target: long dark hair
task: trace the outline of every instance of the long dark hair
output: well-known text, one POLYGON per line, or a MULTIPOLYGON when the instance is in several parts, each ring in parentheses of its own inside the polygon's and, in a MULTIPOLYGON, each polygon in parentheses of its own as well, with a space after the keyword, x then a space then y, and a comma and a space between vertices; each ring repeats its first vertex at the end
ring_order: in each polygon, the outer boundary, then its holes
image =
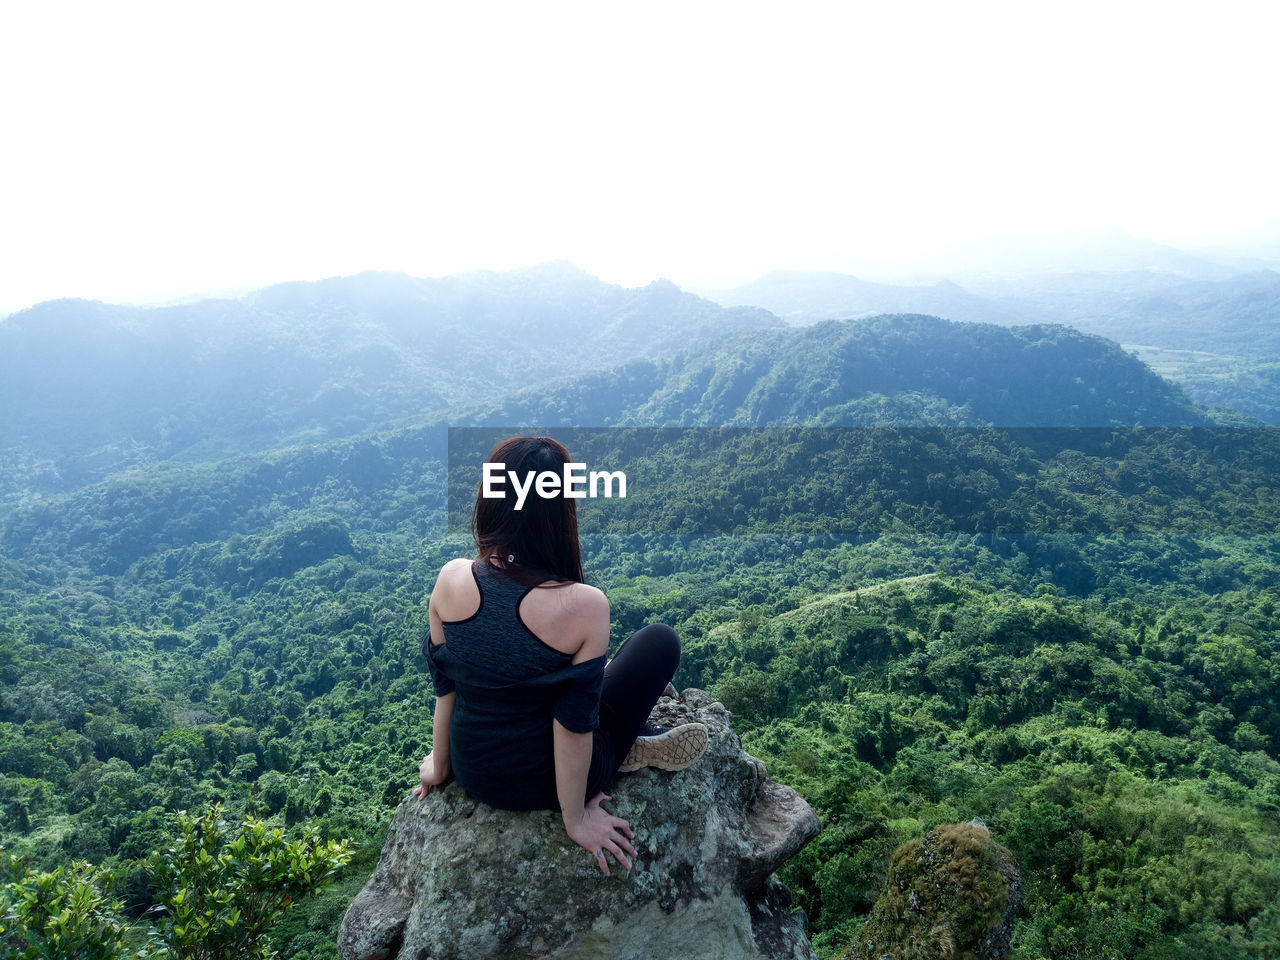
MULTIPOLYGON (((505 495, 500 498, 485 498, 478 489, 472 519, 472 530, 480 559, 487 563, 490 556, 496 554, 512 577, 528 586, 552 580, 585 583, 581 560, 575 500, 564 496, 543 498, 531 488, 519 512, 515 509, 516 495, 509 481, 502 486, 505 495)), ((489 454, 487 462, 503 464, 503 471, 514 471, 522 480, 531 472, 537 474, 547 470, 562 476, 563 464, 571 462, 570 454, 562 444, 549 437, 513 437, 498 443, 489 454)))

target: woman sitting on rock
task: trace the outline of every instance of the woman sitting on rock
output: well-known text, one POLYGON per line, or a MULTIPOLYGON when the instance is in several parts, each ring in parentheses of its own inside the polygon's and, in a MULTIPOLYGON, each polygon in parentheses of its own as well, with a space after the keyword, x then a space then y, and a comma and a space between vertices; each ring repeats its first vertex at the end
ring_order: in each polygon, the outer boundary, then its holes
MULTIPOLYGON (((477 496, 471 524, 479 556, 452 560, 441 569, 429 600, 430 632, 423 645, 436 689, 432 751, 421 762, 415 795, 422 798, 452 775, 472 798, 507 810, 560 810, 568 836, 593 855, 603 875, 609 875, 606 851, 628 870, 635 853, 630 825, 600 806, 614 773, 652 766, 675 771, 690 765, 707 748, 707 728, 696 722, 664 730, 647 725, 649 713, 673 677, 679 661, 679 640, 668 625, 650 625, 633 634, 606 665, 610 628, 609 602, 601 591, 584 583, 574 498, 529 495, 518 510, 513 491, 502 497, 477 496)), ((522 479, 548 471, 560 476, 570 454, 551 438, 518 437, 498 443, 488 458, 522 479)))

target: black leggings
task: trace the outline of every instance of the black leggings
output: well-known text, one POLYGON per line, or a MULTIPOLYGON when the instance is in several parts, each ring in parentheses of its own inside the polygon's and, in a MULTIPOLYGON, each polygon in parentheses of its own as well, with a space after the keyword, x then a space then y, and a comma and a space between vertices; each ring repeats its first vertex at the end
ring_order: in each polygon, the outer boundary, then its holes
POLYGON ((674 675, 679 663, 680 643, 675 631, 665 624, 650 624, 628 638, 605 668, 600 707, 600 722, 593 746, 592 776, 588 785, 588 799, 607 786, 643 728, 653 707, 674 675))

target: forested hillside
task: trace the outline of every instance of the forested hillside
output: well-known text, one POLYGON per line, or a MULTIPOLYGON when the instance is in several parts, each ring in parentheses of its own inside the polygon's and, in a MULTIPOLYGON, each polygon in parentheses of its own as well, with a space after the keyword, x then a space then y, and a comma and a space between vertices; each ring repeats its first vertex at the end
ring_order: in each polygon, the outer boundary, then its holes
POLYGON ((1064 270, 1062 264, 1009 274, 990 274, 991 264, 951 265, 972 275, 961 275, 962 286, 946 279, 911 285, 870 283, 853 276, 831 273, 777 272, 716 297, 724 304, 763 306, 791 323, 808 324, 829 319, 865 317, 882 313, 927 313, 953 320, 1013 325, 1056 323, 1117 341, 1184 388, 1198 403, 1232 408, 1271 423, 1280 423, 1276 370, 1280 362, 1280 273, 1260 268, 1241 273, 1188 257, 1155 257, 1150 261, 1122 257, 1081 264, 1089 269, 1064 270))
POLYGON ((366 432, 402 418, 446 417, 451 405, 645 357, 663 357, 739 331, 780 326, 780 320, 757 308, 725 309, 661 281, 634 290, 606 284, 567 264, 555 263, 508 273, 479 272, 432 280, 391 273, 368 273, 314 283, 281 284, 241 298, 159 308, 139 308, 80 301, 48 302, 0 320, 0 444, 7 454, 0 471, 0 487, 24 486, 53 491, 72 489, 122 469, 165 461, 200 462, 366 432))
POLYGON ((668 363, 641 363, 548 388, 528 389, 496 404, 462 408, 467 418, 487 423, 732 425, 755 426, 782 423, 845 425, 996 425, 1009 426, 1189 425, 1213 422, 1178 389, 1109 341, 1054 325, 1007 328, 984 324, 961 324, 926 316, 898 316, 819 324, 806 328, 742 334, 707 350, 689 352, 668 363))
MULTIPOLYGON (((5 419, 9 483, 0 528, 0 842, 42 867, 84 858, 116 873, 125 911, 139 926, 158 895, 140 862, 173 842, 176 811, 212 808, 356 842, 356 857, 336 886, 285 917, 273 934, 283 957, 334 958, 336 922, 377 858, 387 820, 431 743, 432 690, 420 652, 428 592, 440 563, 470 547, 447 527, 448 426, 494 424, 515 429, 625 424, 700 427, 643 438, 636 431, 564 431, 573 452, 629 471, 629 499, 583 504, 584 565, 611 600, 615 642, 651 619, 672 623, 686 646, 678 684, 707 687, 729 707, 748 747, 817 808, 826 828, 783 877, 808 913, 820 956, 837 956, 855 936, 879 890, 890 851, 938 823, 981 817, 1021 863, 1028 903, 1014 940, 1023 957, 1264 958, 1280 952, 1280 647, 1280 506, 1275 491, 1280 445, 1272 431, 1225 428, 1114 344, 1056 326, 1001 328, 912 316, 741 332, 777 322, 759 314, 725 314, 663 286, 645 289, 678 351, 600 356, 579 304, 533 288, 522 294, 546 316, 578 316, 579 370, 550 342, 523 373, 513 326, 450 355, 509 372, 414 414, 410 376, 399 408, 390 389, 358 425, 302 412, 300 399, 336 378, 346 347, 286 385, 249 366, 243 405, 202 422, 204 380, 169 381, 164 403, 124 390, 78 435, 68 408, 48 407, 45 437, 5 419), (153 438, 170 400, 187 410, 187 440, 133 459, 120 455, 132 438, 153 438), (30 467, 80 469, 59 483, 30 467)), ((404 315, 436 343, 487 322, 460 302, 455 325, 404 315)), ((610 313, 621 332, 642 314, 633 290, 610 313)), ((108 349, 116 320, 98 329, 91 311, 76 317, 108 349)), ((200 351, 172 343, 171 363, 198 369, 200 351)), ((304 302, 316 285, 264 294, 304 302)), ((144 362, 122 345, 119 370, 144 362)))

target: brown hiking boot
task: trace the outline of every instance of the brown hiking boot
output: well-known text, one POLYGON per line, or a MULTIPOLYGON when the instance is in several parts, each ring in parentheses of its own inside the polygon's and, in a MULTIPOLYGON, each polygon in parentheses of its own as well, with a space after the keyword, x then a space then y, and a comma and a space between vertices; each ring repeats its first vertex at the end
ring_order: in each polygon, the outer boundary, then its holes
POLYGON ((704 723, 692 722, 667 729, 646 726, 644 733, 637 739, 619 768, 619 772, 630 772, 646 766, 671 771, 684 770, 704 754, 708 744, 708 732, 704 723))

